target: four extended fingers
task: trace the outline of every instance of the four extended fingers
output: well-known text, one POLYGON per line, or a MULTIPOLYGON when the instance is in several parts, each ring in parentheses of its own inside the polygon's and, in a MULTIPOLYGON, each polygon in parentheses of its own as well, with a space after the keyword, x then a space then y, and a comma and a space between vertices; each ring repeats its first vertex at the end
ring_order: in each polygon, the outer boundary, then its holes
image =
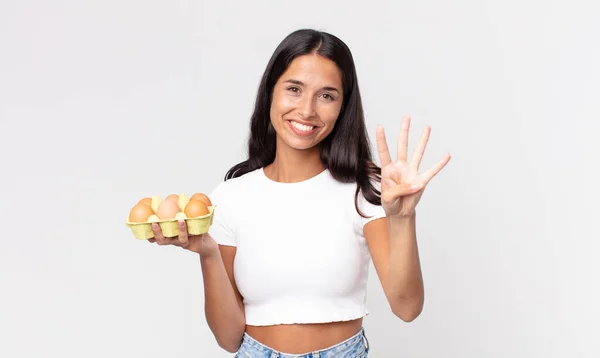
MULTIPOLYGON (((402 119, 400 134, 398 140, 398 161, 406 162, 407 158, 408 144, 408 138, 411 118, 407 116, 402 119)), ((418 144, 415 150, 410 164, 411 168, 418 172, 431 132, 431 127, 426 125, 418 144)), ((386 140, 383 125, 378 125, 376 133, 377 144, 380 160, 380 164, 382 168, 392 162, 386 140)), ((446 154, 443 158, 431 168, 422 174, 425 183, 427 183, 450 161, 450 154, 446 154)))

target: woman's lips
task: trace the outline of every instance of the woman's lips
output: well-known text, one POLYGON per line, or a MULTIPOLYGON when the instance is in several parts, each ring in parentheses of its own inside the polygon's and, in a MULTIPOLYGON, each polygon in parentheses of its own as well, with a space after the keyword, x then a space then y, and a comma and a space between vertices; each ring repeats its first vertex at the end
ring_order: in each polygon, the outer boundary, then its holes
POLYGON ((289 119, 288 124, 293 133, 299 136, 304 137, 310 136, 315 133, 315 132, 318 127, 314 126, 307 126, 295 121, 289 119), (307 130, 307 128, 309 128, 312 127, 311 129, 307 130))

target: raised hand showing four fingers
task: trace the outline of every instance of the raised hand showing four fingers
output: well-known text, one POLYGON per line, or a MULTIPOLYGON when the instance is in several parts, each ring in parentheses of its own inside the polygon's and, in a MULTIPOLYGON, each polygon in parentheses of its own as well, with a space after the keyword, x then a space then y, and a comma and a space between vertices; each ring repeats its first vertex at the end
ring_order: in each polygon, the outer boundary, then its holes
POLYGON ((410 162, 407 161, 408 134, 410 127, 410 117, 405 117, 402 122, 400 135, 398 141, 397 160, 392 162, 388 148, 383 127, 379 125, 376 132, 378 153, 382 170, 381 179, 381 192, 382 205, 387 216, 409 216, 414 214, 416 206, 427 184, 450 160, 450 155, 446 154, 438 163, 426 171, 419 173, 419 168, 431 131, 430 127, 426 126, 417 147, 414 152, 410 162))

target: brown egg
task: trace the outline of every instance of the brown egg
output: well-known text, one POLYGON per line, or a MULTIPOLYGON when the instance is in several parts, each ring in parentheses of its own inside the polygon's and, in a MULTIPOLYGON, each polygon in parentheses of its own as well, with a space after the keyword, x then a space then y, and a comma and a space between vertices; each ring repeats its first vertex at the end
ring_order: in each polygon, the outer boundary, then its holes
POLYGON ((170 200, 176 203, 177 203, 179 199, 179 195, 177 194, 172 194, 168 195, 165 199, 166 200, 170 200))
POLYGON ((142 199, 137 203, 139 204, 143 204, 147 205, 151 207, 152 202, 152 198, 148 197, 146 197, 142 199))
POLYGON ((208 196, 203 193, 197 193, 191 196, 190 200, 198 200, 203 202, 208 206, 212 206, 211 200, 210 200, 208 196))
POLYGON ((136 223, 147 222, 149 217, 153 215, 154 213, 151 207, 147 205, 137 203, 131 210, 129 216, 129 221, 132 222, 136 223))
POLYGON ((156 214, 160 220, 169 220, 175 218, 175 216, 179 211, 180 213, 180 209, 176 201, 169 200, 165 200, 160 203, 160 204, 157 209, 156 214))
POLYGON ((190 200, 187 204, 184 211, 185 215, 189 218, 193 218, 203 216, 209 214, 210 212, 207 206, 203 201, 197 200, 190 200))

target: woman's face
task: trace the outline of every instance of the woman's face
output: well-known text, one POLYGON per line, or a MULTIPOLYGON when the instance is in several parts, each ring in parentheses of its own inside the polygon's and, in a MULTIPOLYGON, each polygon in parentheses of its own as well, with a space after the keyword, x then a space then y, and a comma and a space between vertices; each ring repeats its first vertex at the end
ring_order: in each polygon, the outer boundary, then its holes
POLYGON ((310 54, 297 57, 293 60, 288 68, 280 77, 274 87, 270 114, 271 122, 277 134, 277 147, 283 145, 299 150, 303 150, 315 147, 330 134, 333 129, 341 109, 343 101, 342 72, 333 61, 315 54, 310 54))

